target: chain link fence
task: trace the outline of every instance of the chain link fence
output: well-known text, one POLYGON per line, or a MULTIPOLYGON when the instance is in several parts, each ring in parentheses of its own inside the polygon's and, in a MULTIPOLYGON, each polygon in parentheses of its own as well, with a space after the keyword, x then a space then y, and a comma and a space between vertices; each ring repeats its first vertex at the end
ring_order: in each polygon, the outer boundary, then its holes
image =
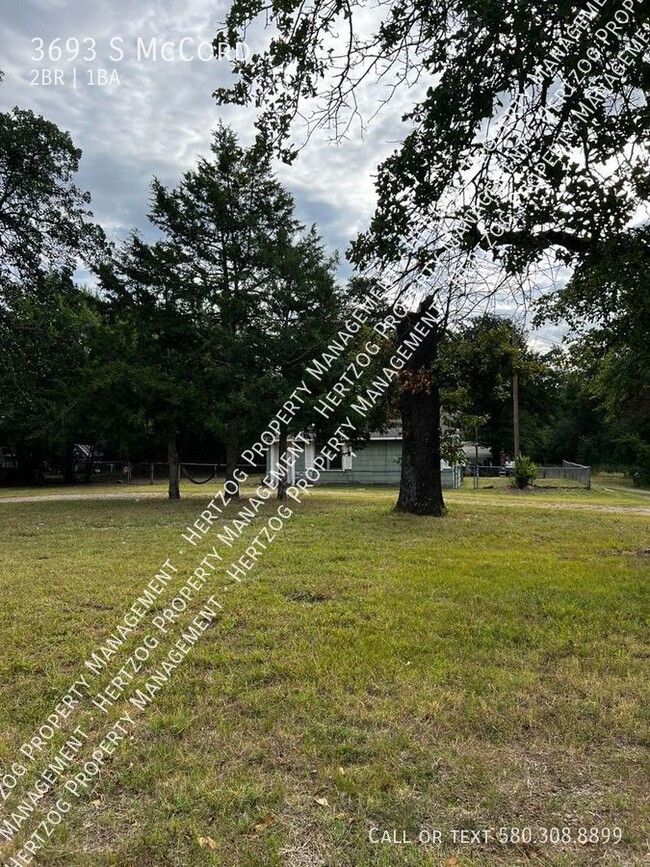
MULTIPOLYGON (((564 460, 561 466, 557 465, 545 466, 537 465, 537 477, 534 483, 534 487, 547 488, 578 488, 591 489, 591 467, 564 460)), ((506 487, 511 484, 514 473, 514 469, 497 466, 477 466, 470 464, 465 466, 465 479, 478 479, 478 488, 501 487, 506 487)))

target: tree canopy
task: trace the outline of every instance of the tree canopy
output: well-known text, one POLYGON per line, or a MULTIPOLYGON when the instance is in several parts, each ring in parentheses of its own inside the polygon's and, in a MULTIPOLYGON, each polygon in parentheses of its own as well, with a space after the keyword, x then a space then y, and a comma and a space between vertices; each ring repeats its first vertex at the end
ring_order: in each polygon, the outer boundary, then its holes
POLYGON ((51 270, 74 269, 79 259, 86 255, 91 256, 103 239, 103 232, 89 220, 93 216, 88 209, 90 194, 79 189, 74 182, 74 175, 78 170, 81 151, 75 147, 69 134, 60 130, 55 124, 28 110, 15 108, 9 112, 0 112, 0 283, 5 293, 20 286, 24 292, 29 284, 36 290, 38 283, 36 278, 51 270))
MULTIPOLYGON (((352 134, 354 122, 364 129, 363 107, 399 98, 405 104, 403 141, 378 168, 376 209, 368 227, 352 244, 348 256, 364 272, 391 276, 391 282, 412 288, 414 297, 435 303, 440 312, 440 332, 483 309, 507 287, 517 303, 559 287, 557 270, 548 279, 542 268, 566 265, 576 273, 554 312, 605 316, 613 290, 617 277, 606 265, 612 253, 625 272, 640 258, 647 262, 647 242, 638 227, 647 220, 650 163, 647 146, 650 116, 647 108, 648 70, 643 58, 650 40, 650 30, 642 3, 593 0, 586 4, 556 0, 456 0, 332 1, 321 3, 275 0, 265 5, 233 0, 224 29, 214 43, 235 45, 249 27, 264 21, 269 37, 263 49, 234 63, 235 82, 214 92, 217 102, 256 106, 259 137, 290 163, 315 129, 327 129, 337 142, 352 134), (386 98, 364 99, 366 86, 386 98)), ((632 372, 633 344, 605 352, 599 378, 604 391, 632 372)), ((629 309, 638 309, 638 294, 629 309)))
POLYGON ((137 342, 133 371, 138 397, 155 427, 168 438, 170 463, 177 462, 176 438, 190 418, 225 442, 227 475, 232 478, 242 446, 263 427, 269 402, 287 394, 296 363, 310 351, 310 346, 335 330, 341 306, 333 274, 335 260, 328 258, 314 229, 306 232, 295 216, 293 199, 273 176, 269 155, 240 145, 233 131, 221 125, 214 135, 210 156, 184 175, 176 188, 169 190, 156 180, 152 184, 153 202, 150 219, 162 234, 162 240, 149 245, 135 234, 118 253, 113 264, 102 269, 103 286, 126 317, 133 321, 137 342))
POLYGON ((643 55, 650 34, 641 3, 601 0, 585 5, 558 0, 521 3, 510 0, 427 2, 411 0, 373 4, 373 15, 364 0, 310 4, 274 1, 264 6, 233 0, 225 30, 215 42, 234 41, 263 14, 272 33, 265 50, 235 63, 236 83, 216 90, 217 101, 260 106, 258 128, 287 161, 297 156, 295 120, 306 117, 309 129, 325 125, 338 140, 349 132, 352 119, 361 115, 359 92, 366 83, 384 84, 389 95, 417 81, 420 96, 406 116, 410 126, 400 147, 379 168, 377 212, 367 240, 379 255, 395 254, 403 240, 421 232, 425 219, 439 221, 428 234, 431 255, 436 255, 453 230, 467 245, 506 249, 513 265, 520 265, 554 244, 574 256, 621 232, 648 191, 647 137, 649 119, 643 94, 649 79, 643 55))

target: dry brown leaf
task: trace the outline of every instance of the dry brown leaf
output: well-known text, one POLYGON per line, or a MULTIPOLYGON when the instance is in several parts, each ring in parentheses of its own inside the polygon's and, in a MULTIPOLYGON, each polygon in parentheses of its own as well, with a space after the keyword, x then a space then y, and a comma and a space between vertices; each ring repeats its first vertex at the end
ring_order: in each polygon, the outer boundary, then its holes
POLYGON ((96 799, 91 802, 93 806, 97 807, 101 806, 102 802, 101 799, 96 799))
POLYGON ((456 856, 451 856, 447 861, 445 867, 455 867, 459 864, 458 860, 456 856))
POLYGON ((216 841, 209 837, 198 837, 199 846, 203 848, 203 847, 207 846, 211 849, 215 850, 219 847, 216 841))
POLYGON ((329 801, 325 798, 320 798, 316 797, 315 796, 314 801, 321 806, 325 807, 329 806, 329 801))

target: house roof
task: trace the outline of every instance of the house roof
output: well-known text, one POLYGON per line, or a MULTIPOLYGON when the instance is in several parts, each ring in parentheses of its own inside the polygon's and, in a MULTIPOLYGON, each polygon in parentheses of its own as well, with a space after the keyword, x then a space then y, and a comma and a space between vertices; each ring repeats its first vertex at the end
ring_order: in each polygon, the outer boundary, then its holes
POLYGON ((380 431, 372 431, 370 434, 370 441, 383 440, 402 440, 402 428, 401 424, 393 424, 380 431))
MULTIPOLYGON (((393 421, 383 429, 379 430, 371 431, 369 437, 369 442, 382 441, 402 441, 402 426, 400 421, 393 421)), ((443 431, 452 431, 456 429, 444 424, 441 425, 443 431)), ((295 436, 289 434, 288 441, 294 441, 295 436)), ((276 438, 276 442, 279 440, 276 438)))

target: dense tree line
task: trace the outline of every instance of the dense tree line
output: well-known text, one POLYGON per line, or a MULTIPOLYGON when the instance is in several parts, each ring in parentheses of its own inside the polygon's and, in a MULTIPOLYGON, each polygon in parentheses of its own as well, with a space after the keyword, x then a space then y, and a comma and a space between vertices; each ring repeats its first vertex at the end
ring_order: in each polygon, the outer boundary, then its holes
MULTIPOLYGON (((648 440, 647 417, 639 409, 642 377, 624 376, 621 389, 604 391, 602 380, 610 376, 608 367, 586 350, 580 337, 568 346, 557 346, 546 352, 533 351, 528 344, 528 335, 506 318, 487 314, 475 319, 448 336, 442 344, 439 368, 443 405, 450 421, 459 425, 466 439, 475 440, 475 425, 466 421, 480 418, 478 433, 480 443, 490 448, 492 464, 499 466, 504 455, 513 456, 513 408, 512 381, 514 372, 518 374, 521 427, 521 451, 540 464, 560 464, 565 459, 592 466, 633 472, 637 481, 646 485, 650 469, 646 444, 648 440), (625 412, 618 401, 631 392, 631 403, 625 412), (610 403, 614 394, 617 402, 610 403)), ((597 342, 600 334, 592 329, 587 333, 597 342)))
POLYGON ((268 154, 241 147, 232 131, 222 126, 215 133, 210 154, 171 191, 154 179, 150 218, 161 238, 147 244, 135 233, 118 248, 108 245, 87 208, 90 197, 73 186, 80 155, 67 135, 32 113, 15 111, 0 118, 0 243, 4 251, 0 313, 2 397, 0 441, 14 453, 21 478, 34 479, 47 461, 64 467, 66 480, 71 480, 73 443, 87 443, 123 459, 148 458, 166 448, 170 471, 170 497, 179 497, 179 439, 204 440, 212 454, 222 445, 228 476, 232 477, 240 452, 266 423, 269 409, 286 398, 314 346, 336 334, 347 302, 335 279, 336 260, 327 255, 314 227, 308 230, 296 219, 292 197, 274 178, 268 154), (79 257, 98 275, 98 286, 92 290, 74 284, 71 269, 79 257))
MULTIPOLYGON (((210 152, 171 189, 153 180, 150 218, 159 238, 148 244, 136 232, 118 248, 108 243, 89 210, 91 196, 74 184, 81 155, 68 135, 40 116, 18 109, 0 114, 0 444, 13 450, 24 478, 34 478, 45 461, 60 465, 71 480, 74 443, 87 443, 125 459, 163 455, 170 465, 170 497, 178 497, 178 464, 190 442, 222 455, 231 478, 240 452, 264 425, 269 406, 279 404, 301 375, 301 364, 337 331, 352 303, 381 278, 388 302, 411 303, 407 324, 433 313, 438 323, 401 376, 399 388, 371 420, 376 427, 398 410, 405 432, 399 505, 404 511, 443 514, 439 472, 441 411, 484 419, 480 438, 490 445, 495 463, 512 448, 511 382, 515 372, 521 385, 522 447, 534 459, 630 465, 641 482, 650 475, 648 226, 632 220, 648 191, 647 111, 639 97, 648 81, 635 43, 644 26, 635 9, 620 23, 609 0, 598 4, 598 21, 573 3, 466 2, 378 4, 385 17, 370 40, 357 38, 355 27, 362 0, 348 4, 271 3, 266 12, 278 31, 268 50, 235 64, 236 85, 216 92, 219 101, 261 106, 257 143, 245 149, 227 126, 216 129, 210 152), (397 70, 396 88, 414 74, 432 77, 425 98, 412 108, 405 141, 378 170, 376 214, 348 252, 360 274, 343 287, 315 229, 299 224, 292 198, 273 176, 272 157, 296 158, 292 128, 307 99, 315 99, 312 125, 332 124, 338 137, 362 80, 397 70), (512 277, 522 287, 548 255, 570 270, 570 280, 537 306, 538 322, 566 321, 572 329, 566 350, 541 356, 530 351, 524 333, 485 311, 512 277), (338 19, 347 22, 350 38, 341 55, 329 48, 338 19), (72 275, 80 261, 98 278, 93 289, 76 285, 72 275), (594 29, 612 19, 609 40, 594 39, 594 29), (623 50, 630 61, 610 72, 623 50)), ((224 38, 238 39, 257 8, 234 0, 224 38)), ((322 424, 307 406, 295 426, 322 424)), ((281 431, 281 450, 291 432, 281 431)))

